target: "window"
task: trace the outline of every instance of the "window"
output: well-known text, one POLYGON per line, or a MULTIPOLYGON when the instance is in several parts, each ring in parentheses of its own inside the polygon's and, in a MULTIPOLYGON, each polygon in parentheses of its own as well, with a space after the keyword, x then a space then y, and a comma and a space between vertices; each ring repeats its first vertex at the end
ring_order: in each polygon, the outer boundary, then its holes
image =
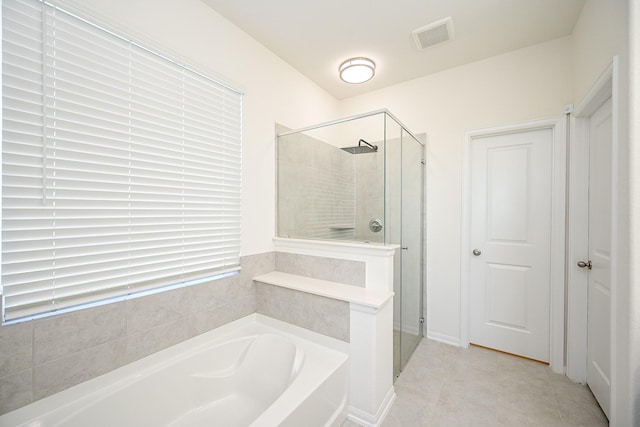
POLYGON ((2 261, 3 321, 9 321, 168 286, 178 285, 239 269, 241 157, 241 93, 227 85, 50 4, 35 0, 3 0, 2 91, 3 114, 2 173, 2 261))

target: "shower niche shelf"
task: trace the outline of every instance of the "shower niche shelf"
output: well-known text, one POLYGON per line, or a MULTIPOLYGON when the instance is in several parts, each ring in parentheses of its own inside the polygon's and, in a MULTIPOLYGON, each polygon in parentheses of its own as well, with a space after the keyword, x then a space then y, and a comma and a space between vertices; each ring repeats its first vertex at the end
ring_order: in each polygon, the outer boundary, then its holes
POLYGON ((342 224, 337 224, 335 225, 330 225, 328 228, 331 230, 339 231, 342 230, 354 230, 355 228, 355 226, 354 225, 342 224))

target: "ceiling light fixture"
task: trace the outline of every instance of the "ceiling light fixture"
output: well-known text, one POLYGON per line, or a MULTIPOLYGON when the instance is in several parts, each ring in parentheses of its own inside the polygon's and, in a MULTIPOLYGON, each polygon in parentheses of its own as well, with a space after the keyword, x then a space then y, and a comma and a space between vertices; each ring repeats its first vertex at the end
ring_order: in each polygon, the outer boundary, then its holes
POLYGON ((370 59, 363 57, 355 57, 357 58, 352 58, 345 61, 339 66, 339 74, 341 79, 347 83, 356 84, 363 83, 371 79, 375 73, 375 63, 370 59))

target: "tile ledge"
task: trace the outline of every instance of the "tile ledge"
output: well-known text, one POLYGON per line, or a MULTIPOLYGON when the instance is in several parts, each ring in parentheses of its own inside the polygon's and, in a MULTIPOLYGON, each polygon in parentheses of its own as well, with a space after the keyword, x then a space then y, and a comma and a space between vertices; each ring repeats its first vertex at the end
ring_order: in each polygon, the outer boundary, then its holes
POLYGON ((396 244, 364 243, 365 242, 331 240, 309 239, 275 237, 273 239, 275 251, 286 252, 294 251, 294 253, 312 254, 324 256, 332 254, 347 254, 349 258, 361 256, 376 257, 392 257, 400 246, 396 244))
POLYGON ((253 281, 295 290, 344 301, 354 304, 360 305, 377 309, 384 307, 388 302, 392 300, 394 293, 376 290, 369 290, 365 288, 328 281, 276 271, 271 272, 253 277, 253 281))

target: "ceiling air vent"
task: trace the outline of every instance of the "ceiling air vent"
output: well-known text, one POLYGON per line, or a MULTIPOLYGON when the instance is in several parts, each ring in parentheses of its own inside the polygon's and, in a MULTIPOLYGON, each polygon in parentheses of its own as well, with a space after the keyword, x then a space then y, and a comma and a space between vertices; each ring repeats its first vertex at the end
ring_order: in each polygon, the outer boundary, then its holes
POLYGON ((412 31, 412 34, 418 49, 422 50, 426 48, 449 40, 453 38, 453 26, 451 17, 448 17, 412 31))

